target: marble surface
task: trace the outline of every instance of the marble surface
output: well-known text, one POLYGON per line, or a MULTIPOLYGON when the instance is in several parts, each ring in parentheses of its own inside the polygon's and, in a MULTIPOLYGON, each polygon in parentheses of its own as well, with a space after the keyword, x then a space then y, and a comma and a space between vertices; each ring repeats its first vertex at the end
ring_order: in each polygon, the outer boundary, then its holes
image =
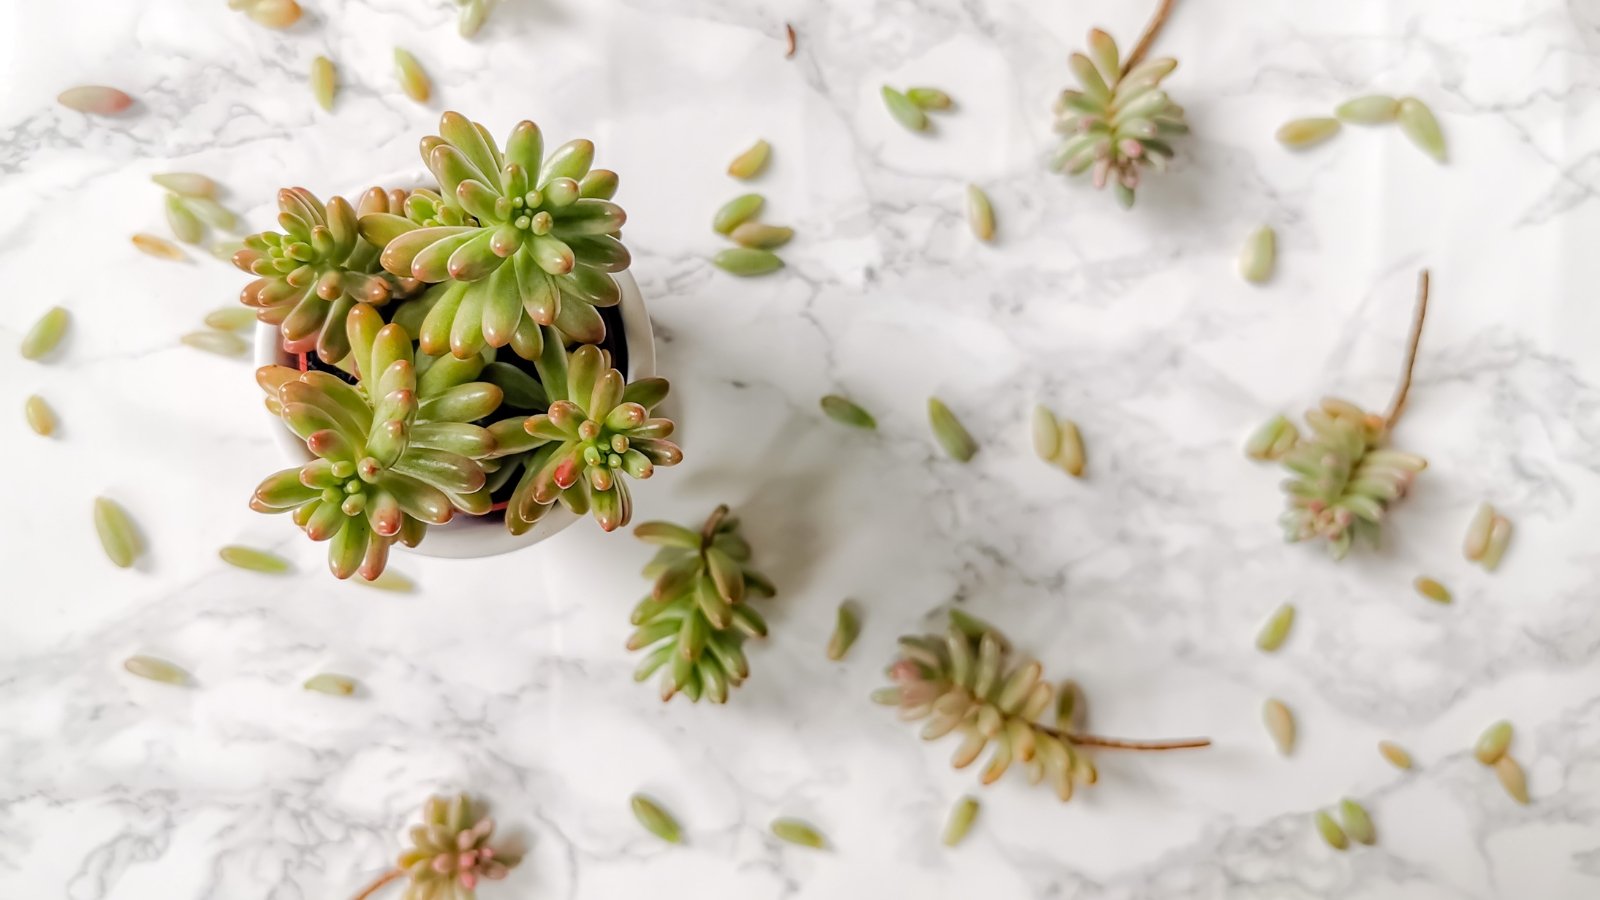
POLYGON ((72 338, 46 365, 2 353, 5 614, 0 655, 0 898, 345 898, 383 869, 425 794, 462 788, 493 798, 501 822, 532 844, 529 861, 483 899, 548 897, 1576 900, 1600 895, 1600 312, 1600 253, 1600 6, 1555 0, 1182 2, 1158 49, 1184 62, 1169 84, 1195 125, 1176 171, 1141 188, 1137 210, 1045 173, 1052 96, 1067 83, 1065 56, 1098 23, 1131 44, 1147 6, 1103 0, 524 0, 502 4, 477 42, 460 40, 444 0, 305 0, 306 22, 270 33, 213 0, 96 0, 0 8, 0 179, 10 212, 0 230, 0 339, 10 346, 50 304, 73 310, 72 338), (698 519, 721 500, 735 505, 780 596, 765 606, 775 637, 751 652, 755 675, 726 708, 659 703, 621 647, 648 547, 584 524, 536 548, 484 561, 395 558, 419 591, 397 596, 335 582, 290 523, 245 509, 253 483, 279 465, 247 366, 176 345, 175 337, 239 290, 240 274, 202 254, 182 266, 138 256, 126 236, 163 227, 152 171, 198 170, 223 181, 235 209, 257 209, 287 183, 329 193, 414 164, 415 143, 446 107, 462 109, 500 133, 531 116, 554 138, 591 135, 622 178, 629 239, 675 389, 687 461, 639 491, 641 518, 698 519), (1212 751, 1161 755, 1099 754, 1102 783, 1067 807, 1014 778, 984 791, 981 823, 958 851, 936 843, 945 810, 976 781, 867 699, 899 634, 934 626, 952 601, 993 621, 1089 694, 1094 729, 1124 736, 1212 735, 1212 751), (1278 537, 1278 471, 1246 461, 1239 446, 1254 424, 1332 391, 1376 407, 1389 396, 1420 266, 1433 268, 1436 298, 1399 443, 1433 462, 1392 522, 1385 549, 1337 563, 1278 537), (744 282, 712 269, 711 211, 741 189, 721 169, 756 136, 774 143, 767 218, 799 229, 783 274, 744 282), (1271 140, 1276 125, 1374 89, 1423 96, 1441 117, 1453 158, 1437 167, 1391 129, 1351 129, 1323 149, 1291 155, 1271 140), (1090 475, 1075 482, 1033 459, 1024 422, 1037 400, 1082 424, 1090 475), (1516 807, 1466 751, 1480 728, 1509 716, 1535 800, 1516 807), (96 547, 88 506, 101 493, 127 505, 151 547, 137 570, 112 569, 96 547), (1490 498, 1519 528, 1503 568, 1491 576, 1461 560, 1459 540, 1473 507, 1490 498), (1381 835, 1379 846, 1337 855, 1313 835, 1308 814, 1349 794, 1368 804, 1381 835), (959 102, 928 137, 899 130, 877 98, 883 83, 941 85, 959 102), (968 422, 984 449, 965 467, 936 452, 922 410, 936 392, 968 422), (56 91, 84 81, 118 84, 140 100, 128 115, 93 120, 53 105, 56 91), (1281 265, 1270 285, 1249 287, 1232 270, 1238 244, 1260 222, 1278 227, 1281 265), (648 790, 681 816, 691 843, 668 849, 638 829, 626 800, 648 790), (282 550, 298 573, 278 580, 224 568, 213 550, 236 540, 282 550), (848 595, 866 608, 865 634, 842 665, 822 656, 837 602, 848 595), (439 88, 425 108, 398 93, 388 63, 395 43, 416 51, 439 88), (1273 753, 1258 718, 1269 694, 1299 713, 1303 745, 1289 760, 1273 753), (129 678, 118 663, 136 651, 178 660, 199 682, 185 691, 129 678), (847 433, 818 414, 817 397, 849 392, 880 418, 876 434, 847 433), (778 815, 807 817, 836 843, 828 854, 778 845, 765 828, 778 815), (1294 636, 1275 657, 1252 649, 1257 623, 1285 599, 1301 610, 1294 636), (344 86, 334 115, 313 107, 305 73, 317 53, 337 60, 344 86), (990 190, 1000 239, 977 246, 961 212, 967 181, 990 190), (305 693, 297 684, 324 669, 358 676, 365 690, 350 701, 305 693), (52 441, 26 432, 19 406, 38 391, 64 420, 52 441), (1373 752, 1382 737, 1409 746, 1420 768, 1400 774, 1373 752), (1455 604, 1431 606, 1408 587, 1423 572, 1452 586, 1455 604), (800 53, 783 59, 783 21, 797 25, 800 53))

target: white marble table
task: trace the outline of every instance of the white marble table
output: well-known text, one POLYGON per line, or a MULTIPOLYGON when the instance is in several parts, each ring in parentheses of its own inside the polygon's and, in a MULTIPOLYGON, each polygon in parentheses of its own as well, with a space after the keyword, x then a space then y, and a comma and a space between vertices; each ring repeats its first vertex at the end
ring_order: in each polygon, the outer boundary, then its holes
POLYGON ((912 898, 1576 899, 1600 896, 1600 257, 1600 6, 1544 0, 1183 2, 1158 49, 1183 60, 1170 85, 1196 127, 1177 172, 1142 187, 1136 211, 1043 172, 1053 95, 1068 82, 1064 58, 1097 23, 1131 43, 1145 3, 933 0, 524 0, 505 4, 475 43, 458 39, 444 0, 304 0, 310 18, 285 35, 255 27, 218 0, 10 3, 1 11, 0 170, 6 201, 0 341, 10 346, 48 305, 68 305, 76 327, 60 359, 41 366, 2 352, 6 615, 0 634, 0 896, 8 898, 344 898, 385 867, 414 808, 432 790, 477 791, 533 843, 528 862, 482 898, 912 898), (641 518, 697 519, 722 500, 734 504, 781 596, 765 606, 775 637, 752 652, 755 675, 727 707, 661 705, 621 648, 648 547, 585 525, 531 550, 478 563, 396 557, 420 592, 399 597, 334 582, 290 523, 246 510, 249 489, 279 464, 247 365, 177 346, 174 337, 238 291, 240 274, 205 257, 181 266, 138 256, 126 236, 163 227, 152 171, 199 170, 227 184, 235 208, 258 208, 286 183, 329 193, 415 164, 415 143, 451 107, 504 130, 531 116, 554 138, 591 135, 622 178, 628 236, 677 392, 687 460, 640 491, 641 518), (900 634, 933 626, 952 599, 1005 628, 1054 672, 1085 684, 1097 730, 1125 735, 1212 735, 1207 753, 1099 757, 1102 783, 1067 807, 1012 777, 984 792, 981 823, 958 851, 936 843, 945 809, 976 782, 866 698, 900 634), (1433 463, 1393 520, 1385 550, 1336 563, 1278 536, 1278 472, 1242 458, 1241 439, 1261 419, 1336 392, 1375 406, 1389 396, 1419 266, 1434 270, 1435 302, 1400 443, 1433 463), (710 213, 740 188, 721 168, 758 135, 774 143, 768 219, 800 230, 782 275, 743 282, 713 270, 710 213), (1453 160, 1439 168, 1390 130, 1353 132, 1302 156, 1274 144, 1275 126, 1369 90, 1419 94, 1440 113, 1453 160), (1024 421, 1038 399, 1082 423, 1091 472, 1074 482, 1032 458, 1024 421), (136 571, 112 569, 95 545, 88 504, 99 493, 119 498, 141 522, 152 551, 136 571), (1515 807, 1466 748, 1497 717, 1513 718, 1535 801, 1515 807), (929 139, 898 129, 877 98, 882 83, 944 86, 960 104, 929 139), (1378 847, 1336 855, 1311 832, 1309 813, 1348 794, 1366 801, 1382 833, 1378 847), (1519 527, 1505 565, 1493 576, 1463 562, 1458 546, 1468 516, 1489 498, 1519 527), (938 392, 985 445, 970 466, 946 461, 929 441, 922 408, 938 392), (140 98, 135 114, 96 122, 53 105, 58 89, 111 82, 140 98), (1267 287, 1248 287, 1231 268, 1239 241, 1260 222, 1279 228, 1280 270, 1267 287), (640 831, 626 808, 631 792, 648 790, 683 818, 691 844, 668 849, 640 831), (282 550, 299 573, 278 581, 223 567, 213 550, 235 540, 282 550), (844 665, 822 657, 837 601, 848 595, 867 608, 865 633, 844 665), (1258 724, 1265 696, 1284 697, 1301 715, 1302 749, 1278 758, 1258 724), (388 61, 397 42, 417 52, 439 87, 426 109, 399 94, 388 61), (200 683, 184 691, 128 678, 117 665, 135 651, 181 661, 200 683), (846 433, 816 412, 820 394, 847 391, 879 415, 877 434, 846 433), (966 181, 987 186, 1001 221, 996 245, 975 246, 961 212, 966 181), (765 827, 778 814, 811 819, 838 845, 825 855, 776 844, 765 827), (346 83, 334 116, 314 109, 304 75, 319 52, 338 60, 346 83), (1276 657, 1252 649, 1257 622, 1284 599, 1300 606, 1296 634, 1276 657), (367 688, 353 701, 305 693, 298 682, 320 669, 353 673, 367 688), (33 391, 54 403, 65 425, 49 442, 26 432, 18 409, 33 391), (1408 585, 1426 571, 1455 589, 1452 607, 1428 605, 1408 585), (1421 766, 1399 774, 1372 750, 1386 736, 1409 746, 1421 766), (801 32, 797 58, 782 58, 783 21, 801 32))

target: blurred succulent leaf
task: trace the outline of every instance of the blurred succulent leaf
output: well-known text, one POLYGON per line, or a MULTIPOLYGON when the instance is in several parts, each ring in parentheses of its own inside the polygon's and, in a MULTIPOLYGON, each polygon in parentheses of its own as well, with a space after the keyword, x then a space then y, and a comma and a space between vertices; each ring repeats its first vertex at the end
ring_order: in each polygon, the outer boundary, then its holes
POLYGON ((1439 124, 1431 110, 1426 104, 1414 97, 1401 98, 1398 107, 1398 122, 1403 133, 1418 147, 1440 164, 1445 163, 1447 158, 1445 139, 1439 124))

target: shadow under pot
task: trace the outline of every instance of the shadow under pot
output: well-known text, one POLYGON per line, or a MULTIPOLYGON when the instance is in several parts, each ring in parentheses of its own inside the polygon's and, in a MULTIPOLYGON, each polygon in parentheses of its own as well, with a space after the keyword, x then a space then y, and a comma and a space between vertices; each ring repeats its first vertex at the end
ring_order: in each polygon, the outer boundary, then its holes
MULTIPOLYGON (((495 505, 487 515, 477 516, 459 513, 446 524, 429 526, 426 537, 415 547, 394 546, 425 556, 440 558, 479 558, 504 554, 543 541, 577 522, 580 517, 558 503, 523 534, 511 534, 505 526, 504 511, 516 479, 511 479, 494 493, 495 505)), ((611 355, 612 363, 631 382, 656 375, 656 359, 653 331, 639 288, 629 271, 613 273, 622 295, 619 305, 598 309, 606 325, 606 337, 599 345, 611 355)), ((293 354, 283 349, 278 326, 257 323, 254 341, 254 359, 256 366, 283 365, 300 371, 319 369, 351 381, 341 369, 323 363, 314 352, 293 354)), ((272 427, 273 438, 291 464, 298 465, 313 458, 303 441, 277 420, 272 427)), ((531 363, 507 352, 497 359, 510 363, 537 380, 539 376, 531 363)), ((393 303, 378 310, 387 319, 394 314, 393 303)))

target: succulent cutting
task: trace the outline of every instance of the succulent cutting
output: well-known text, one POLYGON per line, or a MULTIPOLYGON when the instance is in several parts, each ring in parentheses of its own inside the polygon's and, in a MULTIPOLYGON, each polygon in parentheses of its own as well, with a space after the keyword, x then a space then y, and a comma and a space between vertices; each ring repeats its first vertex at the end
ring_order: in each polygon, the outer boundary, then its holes
POLYGON ((1389 506, 1404 496, 1427 461, 1420 456, 1381 447, 1388 431, 1384 418, 1336 398, 1324 398, 1318 408, 1307 411, 1304 418, 1312 434, 1284 455, 1282 461, 1292 474, 1283 484, 1289 507, 1281 519, 1287 540, 1293 542, 1323 538, 1335 560, 1344 558, 1357 538, 1375 547, 1389 506))
POLYGON ((280 327, 284 349, 292 354, 314 350, 325 363, 337 364, 350 352, 344 320, 358 302, 376 307, 416 292, 421 284, 408 276, 395 276, 383 271, 378 262, 380 248, 363 239, 358 232, 358 218, 363 215, 386 214, 402 208, 407 194, 374 187, 366 192, 355 207, 338 195, 324 203, 305 188, 288 188, 278 191, 279 224, 283 231, 266 231, 250 235, 232 258, 234 266, 258 276, 241 291, 240 301, 256 311, 259 321, 280 327))
POLYGON ((359 380, 353 385, 328 372, 266 365, 256 376, 267 397, 267 406, 304 442, 314 458, 302 465, 278 471, 261 482, 249 503, 255 511, 288 513, 313 541, 330 541, 329 564, 334 576, 343 579, 357 573, 370 582, 383 571, 393 542, 417 546, 429 525, 449 522, 457 511, 480 516, 492 507, 485 472, 479 461, 494 451, 495 441, 487 429, 472 423, 491 414, 502 403, 503 391, 494 384, 473 380, 484 368, 481 358, 463 362, 450 357, 418 359, 403 327, 383 323, 373 307, 359 303, 348 314, 347 335, 359 380))
POLYGON ((1076 686, 1068 686, 1063 693, 1043 678, 1043 668, 1038 661, 1014 662, 1009 641, 995 629, 966 615, 954 615, 946 634, 901 637, 899 656, 887 671, 893 684, 874 693, 875 702, 897 707, 903 721, 924 721, 921 738, 931 741, 955 732, 962 737, 951 760, 956 769, 974 764, 987 748, 991 752, 980 777, 984 784, 992 784, 1015 765, 1023 771, 1032 785, 1047 781, 1061 801, 1071 800, 1076 786, 1094 784, 1098 773, 1083 748, 1091 746, 1144 750, 1167 750, 1209 746, 1208 739, 1145 742, 1103 738, 1081 733, 1076 726, 1081 712, 1076 686), (1042 718, 1054 710, 1056 725, 1046 725, 1042 718))
POLYGON ((1068 62, 1080 87, 1063 91, 1056 102, 1056 130, 1065 136, 1053 156, 1053 168, 1076 176, 1088 172, 1096 189, 1112 185, 1123 207, 1131 207, 1144 170, 1164 171, 1174 155, 1171 139, 1189 132, 1182 107, 1172 101, 1160 84, 1178 66, 1175 58, 1144 59, 1171 10, 1173 0, 1164 0, 1133 51, 1124 60, 1113 37, 1099 28, 1088 32, 1088 53, 1073 53, 1068 62))
POLYGON ((751 547, 738 533, 738 521, 724 504, 715 509, 698 531, 666 522, 643 523, 634 530, 637 538, 662 547, 644 570, 644 575, 655 580, 651 591, 634 609, 631 620, 636 629, 628 640, 628 649, 649 651, 635 671, 635 679, 641 682, 661 670, 661 696, 664 702, 681 693, 694 702, 704 697, 716 703, 725 703, 732 689, 749 677, 749 665, 742 646, 747 638, 767 636, 767 622, 746 602, 752 597, 774 597, 776 589, 768 579, 750 567, 751 547))
POLYGON ((451 797, 432 796, 424 804, 421 823, 409 829, 409 846, 399 854, 394 867, 385 872, 355 896, 355 900, 367 900, 389 884, 402 878, 406 881, 405 900, 475 900, 477 887, 485 880, 501 880, 521 862, 521 853, 493 842, 495 822, 464 793, 451 797))
POLYGON ((622 373, 613 367, 609 353, 591 344, 567 351, 556 328, 544 326, 540 354, 534 365, 549 408, 535 415, 505 419, 489 427, 498 442, 495 483, 505 483, 520 465, 522 473, 508 501, 506 524, 511 533, 522 533, 541 519, 558 502, 578 515, 591 513, 603 530, 610 532, 631 522, 633 501, 625 478, 651 478, 656 466, 673 466, 682 460, 681 450, 669 439, 676 427, 672 421, 649 413, 666 398, 670 386, 664 378, 648 378, 628 383, 622 373))
POLYGON ((1386 414, 1369 413, 1346 401, 1328 397, 1304 416, 1311 434, 1295 444, 1280 457, 1292 475, 1282 483, 1289 506, 1280 519, 1288 542, 1323 539, 1332 558, 1343 559, 1357 540, 1376 546, 1389 508, 1406 494, 1418 474, 1427 466, 1424 457, 1387 448, 1387 439, 1405 407, 1428 301, 1429 275, 1425 270, 1419 276, 1418 299, 1399 386, 1386 414))
POLYGON ((360 216, 359 234, 380 250, 379 263, 394 276, 442 286, 432 297, 418 336, 423 353, 467 358, 487 347, 508 346, 528 360, 538 357, 537 326, 553 325, 572 341, 595 344, 605 338, 606 326, 597 309, 620 303, 621 291, 612 274, 628 268, 630 255, 617 236, 626 218, 621 207, 610 201, 618 186, 616 173, 592 167, 595 149, 589 140, 573 140, 545 154, 543 137, 537 125, 525 120, 513 128, 503 152, 484 126, 448 111, 440 119, 439 134, 422 139, 421 154, 440 189, 412 191, 401 210, 375 210, 360 216))

